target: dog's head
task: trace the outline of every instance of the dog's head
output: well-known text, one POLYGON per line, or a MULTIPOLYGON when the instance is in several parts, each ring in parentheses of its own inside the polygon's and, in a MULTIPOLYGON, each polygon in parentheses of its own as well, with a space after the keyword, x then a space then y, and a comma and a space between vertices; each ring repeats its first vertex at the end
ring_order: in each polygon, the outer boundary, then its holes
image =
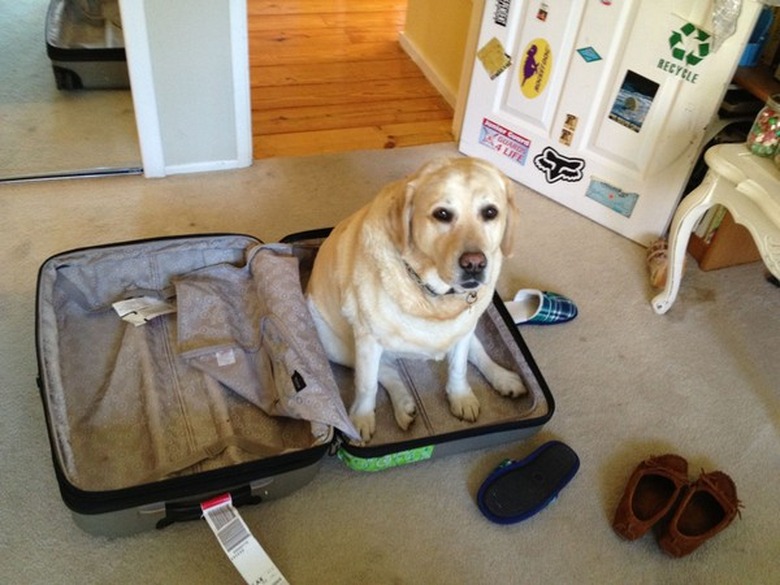
POLYGON ((450 291, 462 292, 473 291, 484 285, 494 286, 504 256, 508 256, 511 252, 517 214, 510 181, 494 166, 484 161, 471 158, 455 158, 432 161, 406 180, 405 188, 397 192, 390 220, 393 239, 403 258, 429 288, 440 295, 450 291))

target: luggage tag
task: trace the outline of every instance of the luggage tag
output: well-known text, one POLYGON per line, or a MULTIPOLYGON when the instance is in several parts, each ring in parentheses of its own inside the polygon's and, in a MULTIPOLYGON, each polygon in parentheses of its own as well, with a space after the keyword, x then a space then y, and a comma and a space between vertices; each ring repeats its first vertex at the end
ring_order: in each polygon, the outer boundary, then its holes
POLYGON ((201 504, 203 515, 225 553, 245 580, 248 585, 290 585, 252 534, 234 506, 230 494, 224 494, 201 504))

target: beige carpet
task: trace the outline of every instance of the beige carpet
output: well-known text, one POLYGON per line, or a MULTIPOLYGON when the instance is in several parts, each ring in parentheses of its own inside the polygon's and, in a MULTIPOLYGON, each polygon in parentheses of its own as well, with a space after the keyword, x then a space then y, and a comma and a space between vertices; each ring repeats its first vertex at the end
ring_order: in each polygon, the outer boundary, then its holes
MULTIPOLYGON (((522 220, 514 258, 507 263, 500 288, 505 296, 522 287, 551 289, 571 296, 579 304, 581 315, 569 325, 521 329, 556 399, 556 413, 540 433, 525 441, 373 474, 348 471, 336 458, 327 459, 311 484, 284 498, 242 510, 243 518, 292 584, 567 584, 572 583, 777 584, 780 543, 780 504, 777 485, 780 474, 780 291, 765 281, 761 263, 705 273, 690 261, 678 301, 664 317, 653 313, 642 248, 528 190, 517 188, 522 220), (628 475, 641 458, 669 451, 687 456, 693 471, 721 469, 733 476, 744 504, 741 520, 689 557, 675 561, 661 554, 650 535, 633 544, 619 540, 609 522, 628 475), (481 481, 502 458, 522 456, 553 437, 568 443, 581 457, 581 470, 552 506, 526 522, 511 526, 492 525, 481 516, 473 500, 481 481)), ((139 176, 0 186, 0 405, 0 527, 0 582, 29 584, 154 583, 242 583, 203 521, 113 540, 89 535, 76 527, 58 493, 36 381, 35 286, 37 268, 50 255, 71 248, 137 238, 201 232, 245 232, 271 242, 290 232, 330 225, 367 200, 384 183, 408 173, 432 155, 457 152, 452 144, 398 150, 261 161, 247 170, 149 180, 139 176)))
POLYGON ((51 63, 46 53, 45 22, 49 0, 26 0, 22 2, 7 0, 0 3, 0 180, 24 176, 56 174, 99 168, 139 167, 141 159, 137 136, 132 98, 129 90, 99 90, 57 91, 51 63))

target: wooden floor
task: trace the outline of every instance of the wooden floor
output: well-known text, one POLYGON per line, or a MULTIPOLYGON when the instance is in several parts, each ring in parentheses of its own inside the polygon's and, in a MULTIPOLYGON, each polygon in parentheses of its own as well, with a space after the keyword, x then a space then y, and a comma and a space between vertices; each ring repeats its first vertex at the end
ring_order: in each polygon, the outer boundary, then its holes
POLYGON ((301 155, 363 149, 380 149, 451 141, 452 110, 399 45, 398 38, 405 22, 406 0, 248 0, 248 14, 254 158, 301 155))

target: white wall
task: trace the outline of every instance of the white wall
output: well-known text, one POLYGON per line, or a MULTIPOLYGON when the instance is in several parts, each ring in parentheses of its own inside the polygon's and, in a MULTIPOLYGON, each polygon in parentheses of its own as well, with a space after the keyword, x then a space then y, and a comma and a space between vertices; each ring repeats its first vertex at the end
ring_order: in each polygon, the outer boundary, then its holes
POLYGON ((179 173, 237 168, 251 164, 251 110, 249 94, 246 0, 121 0, 124 35, 145 174, 150 177, 179 173))

